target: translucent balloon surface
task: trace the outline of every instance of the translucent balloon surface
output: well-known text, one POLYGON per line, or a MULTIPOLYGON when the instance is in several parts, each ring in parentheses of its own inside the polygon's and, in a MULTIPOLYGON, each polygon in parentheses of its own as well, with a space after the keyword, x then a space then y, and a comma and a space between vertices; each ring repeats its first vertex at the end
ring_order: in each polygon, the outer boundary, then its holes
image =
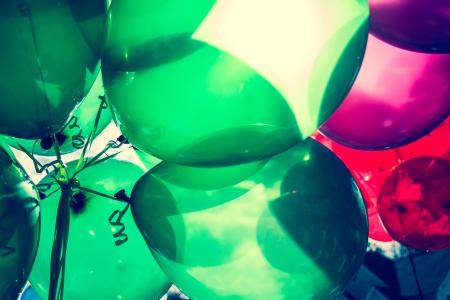
POLYGON ((0 133, 21 138, 33 139, 45 137, 57 132, 65 125, 75 107, 89 90, 97 75, 99 68, 98 59, 101 36, 106 8, 106 2, 102 0, 57 0, 37 0, 23 1, 8 0, 0 2, 0 116, 0 133))
MULTIPOLYGON (((66 257, 64 296, 65 300, 93 299, 159 299, 167 290, 170 284, 158 266, 147 247, 134 222, 126 204, 122 202, 85 193, 85 198, 76 195, 71 203, 70 227, 66 257)), ((128 196, 134 184, 144 172, 139 167, 124 161, 111 160, 83 170, 77 177, 81 186, 112 196, 122 189, 128 196)), ((40 201, 42 212, 42 228, 41 239, 37 256, 30 278, 30 282, 38 294, 45 300, 48 296, 50 272, 50 264, 56 216, 60 195, 59 191, 40 201)), ((68 169, 72 171, 76 163, 70 163, 68 169)), ((48 182, 52 178, 46 177, 42 182, 48 182)), ((57 187, 53 187, 47 194, 51 193, 57 187)))
POLYGON ((366 151, 350 148, 337 143, 318 132, 312 136, 313 138, 324 145, 338 156, 345 164, 351 172, 361 191, 365 204, 368 216, 369 226, 369 237, 377 241, 389 242, 394 240, 387 232, 379 217, 377 205, 377 201, 379 189, 390 172, 400 161, 395 152, 389 151, 366 151))
POLYGON ((381 188, 378 200, 378 205, 380 216, 389 233, 399 242, 412 248, 423 250, 439 250, 450 247, 450 160, 429 156, 423 156, 408 160, 399 165, 389 176, 381 188))
MULTIPOLYGON (((369 219, 369 237, 379 241, 392 241, 392 237, 387 233, 385 228, 380 219, 377 202, 381 189, 384 183, 396 167, 403 162, 417 157, 426 156, 431 156, 450 161, 450 147, 448 143, 448 138, 450 135, 450 119, 448 118, 441 125, 425 136, 414 142, 395 149, 380 151, 367 151, 350 148, 342 145, 319 133, 315 134, 314 138, 333 151, 336 155, 340 157, 352 173, 360 188, 367 208, 369 219)), ((401 195, 398 197, 406 197, 401 195)))
POLYGON ((327 122, 320 128, 323 133, 342 144, 355 148, 366 149, 383 149, 396 147, 406 144, 423 136, 431 131, 450 114, 450 54, 424 54, 403 50, 390 45, 370 35, 367 51, 361 70, 351 91, 343 103, 327 122))
POLYGON ((133 190, 131 206, 134 218, 159 264, 174 283, 192 299, 294 299, 331 298, 339 294, 359 269, 365 254, 367 242, 367 221, 364 207, 360 193, 350 174, 341 161, 325 148, 313 141, 308 141, 266 161, 221 168, 200 168, 161 163, 140 179, 133 190))
MULTIPOLYGON (((59 131, 55 135, 61 154, 66 154, 83 148, 89 135, 92 131, 94 126, 96 117, 103 100, 104 93, 101 75, 99 75, 90 91, 64 127, 59 131)), ((3 141, 15 148, 20 149, 19 145, 23 147, 31 153, 39 155, 52 156, 56 156, 53 144, 54 142, 52 137, 48 136, 38 140, 29 140, 12 138, 5 136, 3 141)), ((100 134, 105 127, 112 121, 112 117, 111 112, 106 103, 104 102, 97 128, 96 135, 100 134)))
POLYGON ((368 32, 368 6, 366 2, 354 0, 286 1, 227 0, 214 1, 186 0, 157 1, 138 0, 112 2, 103 63, 106 90, 120 128, 133 145, 163 160, 187 165, 228 165, 248 162, 268 157, 287 149, 308 136, 330 116, 346 95, 360 67, 368 32))
POLYGON ((449 15, 450 7, 450 2, 446 0, 369 0, 371 12, 371 32, 392 45, 414 51, 432 53, 450 53, 450 19, 449 15))
POLYGON ((0 145, 0 299, 17 299, 19 293, 25 284, 32 266, 38 246, 40 222, 39 216, 40 212, 37 199, 38 197, 33 185, 19 165, 11 159, 11 158, 0 145))

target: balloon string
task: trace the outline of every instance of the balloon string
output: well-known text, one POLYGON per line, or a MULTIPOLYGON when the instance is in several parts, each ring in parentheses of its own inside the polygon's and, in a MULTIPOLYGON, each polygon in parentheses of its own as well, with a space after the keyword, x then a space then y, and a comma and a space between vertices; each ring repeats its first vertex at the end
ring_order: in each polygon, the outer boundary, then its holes
POLYGON ((81 154, 76 166, 75 175, 79 171, 83 169, 85 164, 85 158, 88 151, 90 149, 96 134, 102 112, 107 106, 106 100, 106 96, 99 96, 100 101, 101 100, 94 123, 93 129, 91 131, 84 146, 81 154))
POLYGON ((58 162, 62 165, 64 164, 62 160, 62 156, 57 139, 55 134, 52 135, 53 144, 55 151, 57 159, 58 162))
POLYGON ((52 248, 50 268, 49 300, 63 299, 66 253, 68 240, 70 221, 70 216, 69 203, 72 196, 72 191, 69 184, 63 184, 61 187, 62 192, 58 206, 57 217, 55 227, 54 239, 52 248))
POLYGON ((415 280, 419 294, 421 300, 424 300, 424 296, 423 291, 421 287, 417 272, 413 256, 411 251, 409 247, 407 247, 407 248, 409 255, 408 255, 415 280))
POLYGON ((90 193, 106 198, 122 202, 128 203, 128 199, 126 199, 108 195, 91 189, 83 187, 77 187, 79 190, 84 191, 88 193, 90 193))
POLYGON ((53 167, 56 169, 55 165, 60 162, 57 160, 51 161, 51 162, 46 164, 42 164, 36 159, 32 153, 31 153, 25 148, 20 144, 17 144, 18 148, 22 151, 32 160, 36 173, 41 173, 45 170, 48 174, 48 169, 49 167, 53 167))
POLYGON ((111 149, 115 149, 120 148, 123 144, 127 143, 125 142, 109 141, 105 148, 97 154, 92 158, 84 162, 83 166, 78 169, 74 174, 72 178, 73 178, 87 168, 96 165, 105 161, 113 158, 122 153, 122 149, 112 154, 108 155, 107 152, 111 149), (104 155, 106 156, 102 158, 103 154, 104 155))

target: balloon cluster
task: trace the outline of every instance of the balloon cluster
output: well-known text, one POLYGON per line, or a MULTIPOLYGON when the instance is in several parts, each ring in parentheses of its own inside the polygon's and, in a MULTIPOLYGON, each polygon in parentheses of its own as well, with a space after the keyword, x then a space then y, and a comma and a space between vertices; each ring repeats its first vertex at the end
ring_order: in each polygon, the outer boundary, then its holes
POLYGON ((173 282, 188 296, 198 300, 245 299, 327 299, 341 295, 362 264, 369 237, 381 241, 395 240, 414 249, 439 250, 450 246, 450 36, 450 2, 418 0, 165 0, 75 0, 0 0, 0 135, 0 194, 0 299, 14 299, 28 279, 40 297, 52 299, 159 299, 173 282), (123 134, 95 154, 91 144, 112 119, 123 134), (37 172, 46 175, 37 185, 30 181, 8 146, 29 156, 37 172), (146 166, 150 166, 147 172, 131 162, 118 159, 125 148, 133 148, 146 166), (78 159, 67 163, 65 154, 77 151, 78 159), (35 155, 46 156, 50 162, 42 163, 35 155))

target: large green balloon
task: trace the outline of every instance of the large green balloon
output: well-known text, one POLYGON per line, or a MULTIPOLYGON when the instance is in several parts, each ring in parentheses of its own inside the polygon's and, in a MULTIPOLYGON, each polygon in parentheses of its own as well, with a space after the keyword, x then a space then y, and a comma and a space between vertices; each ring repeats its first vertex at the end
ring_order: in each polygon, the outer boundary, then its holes
MULTIPOLYGON (((90 91, 83 100, 80 105, 75 111, 73 116, 69 120, 69 121, 60 132, 56 133, 56 137, 61 154, 66 154, 83 148, 90 133, 92 132, 97 114, 102 101, 101 97, 104 97, 104 93, 101 74, 100 73, 90 91)), ((39 140, 30 140, 20 139, 4 136, 5 142, 15 148, 20 149, 17 145, 21 145, 31 153, 39 155, 52 156, 56 155, 53 145, 53 141, 51 137, 46 137, 39 140)), ((111 110, 105 105, 100 117, 96 133, 98 136, 112 120, 111 110)))
POLYGON ((308 136, 331 115, 347 94, 360 67, 367 39, 369 10, 366 0, 269 0, 265 1, 253 0, 134 0, 130 1, 113 1, 108 18, 108 31, 102 63, 106 90, 120 128, 133 145, 163 160, 188 165, 228 165, 265 158, 287 149, 308 136))
POLYGON ((351 175, 340 160, 324 147, 310 140, 264 162, 217 168, 184 167, 162 162, 140 179, 133 190, 131 206, 134 218, 159 264, 171 280, 189 296, 196 300, 235 299, 255 300, 266 299, 321 299, 332 298, 342 292, 359 268, 365 255, 368 233, 366 213, 360 193, 351 175))
MULTIPOLYGON (((64 296, 64 300, 133 299, 158 299, 166 292, 170 285, 166 277, 153 258, 137 228, 129 211, 127 211, 125 203, 85 193, 88 201, 71 202, 70 227, 66 260, 64 296)), ((78 175, 80 185, 111 196, 123 189, 129 195, 133 186, 144 171, 138 167, 128 162, 116 160, 111 160, 86 169, 78 175)), ((30 277, 30 281, 33 287, 42 298, 46 299, 48 295, 51 255, 57 209, 59 201, 60 191, 41 201, 42 219, 42 228, 41 239, 35 263, 30 277)), ((73 172, 75 166, 75 162, 69 164, 69 171, 73 172)), ((46 177, 42 182, 47 182, 52 179, 46 177)))
POLYGON ((34 0, 25 1, 5 0, 0 3, 0 133, 16 137, 31 139, 46 137, 60 130, 66 123, 71 113, 89 90, 98 73, 99 43, 92 43, 94 37, 100 41, 106 9, 106 2, 102 0, 34 0))
POLYGON ((38 197, 35 188, 21 167, 14 161, 11 158, 4 149, 0 146, 0 299, 11 300, 17 299, 19 292, 25 284, 32 266, 37 250, 39 238, 40 218, 39 219, 40 212, 37 199, 38 197))

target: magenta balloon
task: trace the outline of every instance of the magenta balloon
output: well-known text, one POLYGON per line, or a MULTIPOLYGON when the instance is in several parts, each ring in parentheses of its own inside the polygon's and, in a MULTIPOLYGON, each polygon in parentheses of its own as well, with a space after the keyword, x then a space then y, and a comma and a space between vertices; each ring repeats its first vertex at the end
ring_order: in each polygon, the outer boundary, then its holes
POLYGON ((395 46, 409 50, 428 53, 450 53, 450 0, 369 0, 371 15, 371 32, 381 39, 395 46))
POLYGON ((320 129, 325 135, 338 142, 350 147, 368 150, 385 149, 401 146, 419 138, 428 133, 443 121, 448 115, 450 111, 450 54, 427 54, 408 51, 392 46, 370 35, 366 53, 361 70, 350 93, 338 109, 326 123, 320 129))

